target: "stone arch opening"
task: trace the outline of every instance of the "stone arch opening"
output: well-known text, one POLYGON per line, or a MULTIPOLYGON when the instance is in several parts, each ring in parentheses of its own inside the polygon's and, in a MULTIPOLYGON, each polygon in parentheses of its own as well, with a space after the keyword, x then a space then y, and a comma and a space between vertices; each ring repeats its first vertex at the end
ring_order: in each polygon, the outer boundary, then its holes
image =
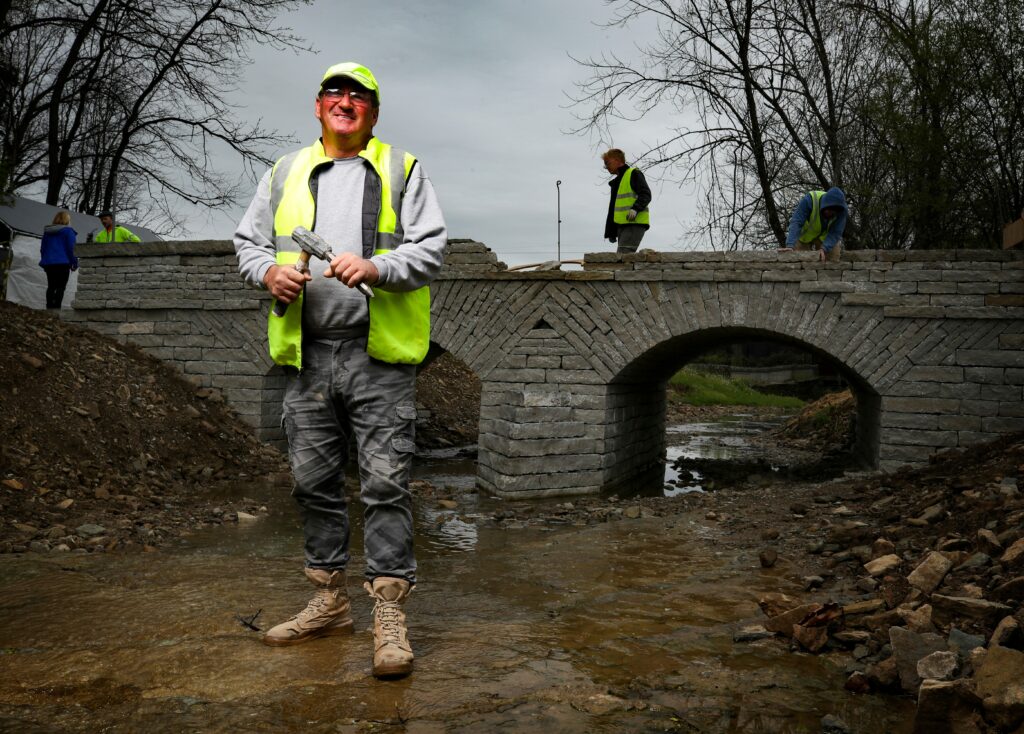
POLYGON ((699 330, 669 338, 644 352, 620 370, 609 383, 607 397, 606 449, 608 454, 604 487, 614 487, 634 484, 639 476, 648 481, 660 468, 666 445, 667 382, 677 371, 707 352, 727 345, 753 341, 766 341, 790 347, 806 354, 837 373, 851 390, 856 401, 854 458, 858 464, 873 468, 878 466, 881 419, 881 398, 877 390, 861 375, 840 359, 818 346, 791 336, 763 329, 736 327, 719 327, 699 330))

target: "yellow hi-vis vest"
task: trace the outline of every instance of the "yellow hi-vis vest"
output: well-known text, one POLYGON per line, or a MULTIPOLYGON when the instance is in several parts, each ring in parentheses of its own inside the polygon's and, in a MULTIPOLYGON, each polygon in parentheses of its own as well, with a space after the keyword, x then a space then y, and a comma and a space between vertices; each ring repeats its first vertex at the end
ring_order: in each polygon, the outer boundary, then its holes
POLYGON ((618 187, 613 215, 613 221, 617 224, 650 224, 650 216, 648 208, 638 212, 636 219, 632 222, 628 221, 627 214, 636 202, 637 196, 631 185, 632 172, 636 169, 630 166, 623 176, 618 187))
POLYGON ((812 212, 800 230, 799 241, 806 244, 812 243, 820 240, 824 240, 835 218, 827 220, 823 226, 820 210, 820 201, 825 192, 820 190, 808 192, 812 200, 812 212))
MULTIPOLYGON (((384 143, 374 137, 358 155, 368 161, 362 214, 363 258, 388 253, 402 245, 401 204, 408 177, 416 160, 412 155, 384 143)), ((390 363, 419 364, 429 349, 430 321, 430 297, 429 286, 406 292, 390 292, 377 288, 369 302, 369 330, 366 352, 372 357, 390 363)), ((290 265, 296 262, 300 250, 290 236, 295 227, 302 226, 313 231, 316 219, 316 169, 334 163, 325 153, 322 143, 319 139, 313 145, 283 157, 276 163, 271 175, 271 205, 274 216, 274 235, 278 265, 290 265)), ((302 293, 282 317, 275 316, 271 307, 268 324, 268 337, 271 357, 275 363, 302 368, 302 293)))
POLYGON ((120 243, 127 242, 141 242, 140 238, 129 230, 121 226, 115 226, 112 234, 107 232, 106 228, 101 228, 94 238, 94 242, 99 243, 105 243, 116 242, 120 243))

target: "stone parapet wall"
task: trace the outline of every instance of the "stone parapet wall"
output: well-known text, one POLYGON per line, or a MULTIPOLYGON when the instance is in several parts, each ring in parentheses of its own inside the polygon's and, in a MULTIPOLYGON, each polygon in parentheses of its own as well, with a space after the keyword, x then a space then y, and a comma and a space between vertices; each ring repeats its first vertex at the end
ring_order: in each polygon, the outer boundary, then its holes
MULTIPOLYGON (((590 493, 627 484, 649 469, 657 469, 664 449, 665 383, 674 371, 710 347, 740 339, 775 339, 798 346, 831 363, 852 384, 858 400, 858 447, 867 462, 885 468, 924 461, 938 449, 966 446, 1024 428, 1024 251, 864 251, 845 253, 839 263, 820 263, 815 253, 779 252, 588 254, 580 271, 511 272, 483 243, 453 239, 441 274, 432 287, 433 341, 469 365, 482 380, 479 481, 484 488, 505 496, 590 493)), ((177 367, 198 385, 216 389, 267 440, 280 441, 280 407, 284 375, 267 358, 265 335, 269 298, 262 291, 242 285, 230 242, 167 242, 82 246, 79 291, 69 318, 141 347, 177 367)))
POLYGON ((618 281, 673 282, 799 282, 801 293, 838 294, 841 306, 875 306, 883 308, 883 316, 898 318, 1024 318, 1024 260, 1020 252, 989 250, 921 251, 867 251, 846 252, 838 263, 819 263, 816 253, 778 252, 720 253, 671 253, 643 252, 633 255, 598 253, 585 255, 584 272, 618 281))

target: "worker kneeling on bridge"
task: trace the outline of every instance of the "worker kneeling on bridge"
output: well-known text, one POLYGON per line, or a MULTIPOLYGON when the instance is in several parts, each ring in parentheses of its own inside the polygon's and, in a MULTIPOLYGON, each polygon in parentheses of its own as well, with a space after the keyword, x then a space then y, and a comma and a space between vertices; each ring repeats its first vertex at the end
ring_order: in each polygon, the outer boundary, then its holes
POLYGON ((818 250, 820 261, 838 262, 841 255, 841 240, 848 218, 848 211, 844 192, 839 187, 833 187, 826 191, 817 190, 806 193, 800 200, 791 217, 786 243, 786 247, 799 251, 818 250))
POLYGON ((365 587, 375 602, 373 672, 378 678, 409 674, 413 661, 402 608, 416 581, 409 474, 414 448, 416 365, 424 359, 430 343, 430 282, 440 272, 446 241, 446 226, 431 183, 415 157, 377 139, 372 132, 379 115, 380 88, 371 70, 355 62, 332 65, 323 76, 313 109, 323 136, 312 145, 282 157, 260 182, 256 194, 237 230, 234 239, 241 274, 251 284, 264 286, 277 299, 268 326, 271 357, 287 371, 283 419, 305 540, 305 574, 318 590, 302 612, 266 632, 267 645, 292 645, 318 637, 353 632, 346 581, 350 530, 343 472, 351 436, 355 438, 364 513, 365 587), (290 235, 301 228, 312 230, 336 252, 321 277, 312 277, 305 265, 296 267, 300 249, 290 235))

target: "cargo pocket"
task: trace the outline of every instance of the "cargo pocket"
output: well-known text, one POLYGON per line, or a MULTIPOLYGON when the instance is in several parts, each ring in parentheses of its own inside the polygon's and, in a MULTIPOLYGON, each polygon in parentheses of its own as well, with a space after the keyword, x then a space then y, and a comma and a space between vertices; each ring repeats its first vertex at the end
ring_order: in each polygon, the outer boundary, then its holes
POLYGON ((403 403, 397 405, 395 409, 395 416, 394 429, 391 440, 391 447, 392 459, 397 462, 409 461, 415 450, 415 420, 418 412, 413 404, 403 403))

